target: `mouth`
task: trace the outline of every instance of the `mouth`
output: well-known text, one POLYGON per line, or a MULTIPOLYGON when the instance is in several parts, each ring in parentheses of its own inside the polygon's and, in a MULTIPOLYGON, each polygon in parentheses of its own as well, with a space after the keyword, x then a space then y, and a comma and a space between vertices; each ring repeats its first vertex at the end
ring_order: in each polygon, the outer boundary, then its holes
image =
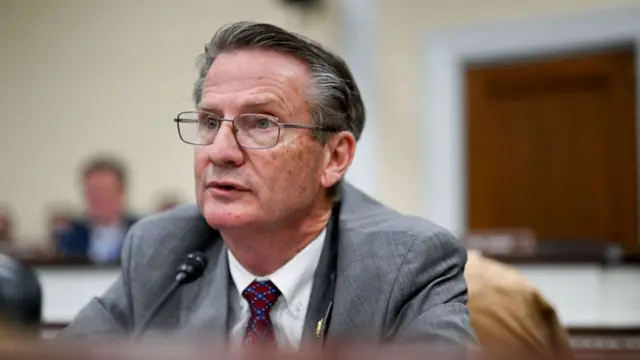
POLYGON ((243 191, 249 191, 249 189, 239 184, 230 182, 220 181, 212 181, 207 183, 207 188, 222 192, 243 191))

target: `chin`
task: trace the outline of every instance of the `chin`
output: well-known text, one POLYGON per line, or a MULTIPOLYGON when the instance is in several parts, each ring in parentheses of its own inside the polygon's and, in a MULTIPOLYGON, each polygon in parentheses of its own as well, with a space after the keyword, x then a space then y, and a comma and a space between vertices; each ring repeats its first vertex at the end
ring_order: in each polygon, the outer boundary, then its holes
POLYGON ((251 215, 253 212, 245 207, 235 206, 231 204, 205 203, 201 210, 204 217, 209 226, 215 229, 221 230, 222 229, 230 229, 245 226, 255 222, 257 219, 251 215))

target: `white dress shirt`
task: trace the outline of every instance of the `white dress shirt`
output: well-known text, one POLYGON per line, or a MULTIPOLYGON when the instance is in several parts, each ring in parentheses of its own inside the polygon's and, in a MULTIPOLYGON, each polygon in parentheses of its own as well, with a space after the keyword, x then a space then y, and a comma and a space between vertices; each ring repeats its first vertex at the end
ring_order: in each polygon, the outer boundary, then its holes
POLYGON ((246 270, 228 250, 229 268, 233 283, 230 290, 230 337, 232 344, 237 345, 241 344, 250 314, 249 306, 241 292, 255 280, 271 280, 282 293, 271 309, 270 316, 279 347, 284 348, 297 349, 300 344, 307 310, 312 288, 314 274, 318 264, 325 240, 326 230, 324 230, 316 238, 293 258, 283 266, 270 275, 263 277, 256 277, 246 270))
POLYGON ((117 224, 117 225, 106 226, 96 225, 91 229, 89 243, 88 257, 93 261, 97 263, 113 262, 119 259, 120 255, 120 250, 126 236, 127 230, 121 225, 117 224))

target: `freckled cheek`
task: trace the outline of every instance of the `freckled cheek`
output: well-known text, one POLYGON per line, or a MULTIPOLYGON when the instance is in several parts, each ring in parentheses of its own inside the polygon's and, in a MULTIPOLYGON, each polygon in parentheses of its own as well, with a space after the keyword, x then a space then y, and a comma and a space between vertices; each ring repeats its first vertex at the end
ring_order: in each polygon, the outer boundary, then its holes
POLYGON ((303 147, 291 152, 288 157, 287 168, 286 172, 287 176, 296 187, 292 190, 299 194, 305 194, 311 185, 314 175, 310 169, 314 168, 312 161, 317 161, 313 155, 313 149, 307 147, 303 147))
POLYGON ((267 190, 270 197, 280 197, 284 194, 301 194, 305 192, 312 176, 309 172, 309 161, 314 161, 312 156, 308 155, 311 149, 304 145, 299 143, 292 142, 285 146, 280 148, 276 151, 264 152, 259 158, 255 156, 251 162, 255 164, 260 178, 259 180, 267 190))
POLYGON ((258 179, 265 191, 270 196, 278 196, 281 191, 289 188, 293 183, 291 176, 295 176, 295 170, 289 166, 290 150, 286 148, 282 148, 277 151, 272 151, 261 153, 259 157, 254 157, 251 161, 255 168, 258 179))

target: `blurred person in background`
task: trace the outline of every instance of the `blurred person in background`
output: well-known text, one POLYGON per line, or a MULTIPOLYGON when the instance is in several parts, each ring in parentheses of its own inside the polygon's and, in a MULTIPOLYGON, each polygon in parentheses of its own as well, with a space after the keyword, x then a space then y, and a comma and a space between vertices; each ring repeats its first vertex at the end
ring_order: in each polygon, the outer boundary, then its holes
POLYGON ((0 251, 7 251, 13 244, 14 239, 13 228, 13 216, 9 206, 7 205, 0 204, 0 251))
POLYGON ((36 274, 29 266, 6 255, 0 254, 0 337, 9 334, 27 334, 35 337, 39 336, 40 325, 42 318, 42 291, 40 282, 36 274))
POLYGON ((157 212, 161 212, 169 210, 179 206, 183 204, 182 197, 176 193, 172 192, 167 192, 160 195, 157 204, 155 211, 157 212))
POLYGON ((63 203, 55 203, 48 206, 48 229, 49 239, 53 241, 49 243, 49 245, 53 244, 54 249, 57 248, 58 240, 71 229, 73 220, 77 217, 77 213, 73 211, 71 206, 63 203))
POLYGON ((65 212, 56 211, 56 212, 51 213, 49 223, 49 230, 51 237, 55 239, 59 237, 66 232, 69 231, 72 225, 72 221, 73 217, 69 214, 65 212))
POLYGON ((136 222, 137 218, 127 213, 126 197, 127 179, 126 169, 122 162, 113 157, 102 156, 90 159, 84 167, 82 174, 84 195, 87 213, 85 218, 72 220, 58 235, 58 254, 64 257, 73 258, 86 258, 97 263, 111 263, 119 261, 120 251, 125 237, 130 227, 136 222))
POLYGON ((465 272, 465 277, 469 291, 468 305, 473 327, 482 346, 486 349, 520 352, 545 358, 555 358, 570 359, 572 355, 569 340, 569 334, 560 322, 555 310, 536 288, 515 268, 483 256, 478 251, 469 251, 465 272))

